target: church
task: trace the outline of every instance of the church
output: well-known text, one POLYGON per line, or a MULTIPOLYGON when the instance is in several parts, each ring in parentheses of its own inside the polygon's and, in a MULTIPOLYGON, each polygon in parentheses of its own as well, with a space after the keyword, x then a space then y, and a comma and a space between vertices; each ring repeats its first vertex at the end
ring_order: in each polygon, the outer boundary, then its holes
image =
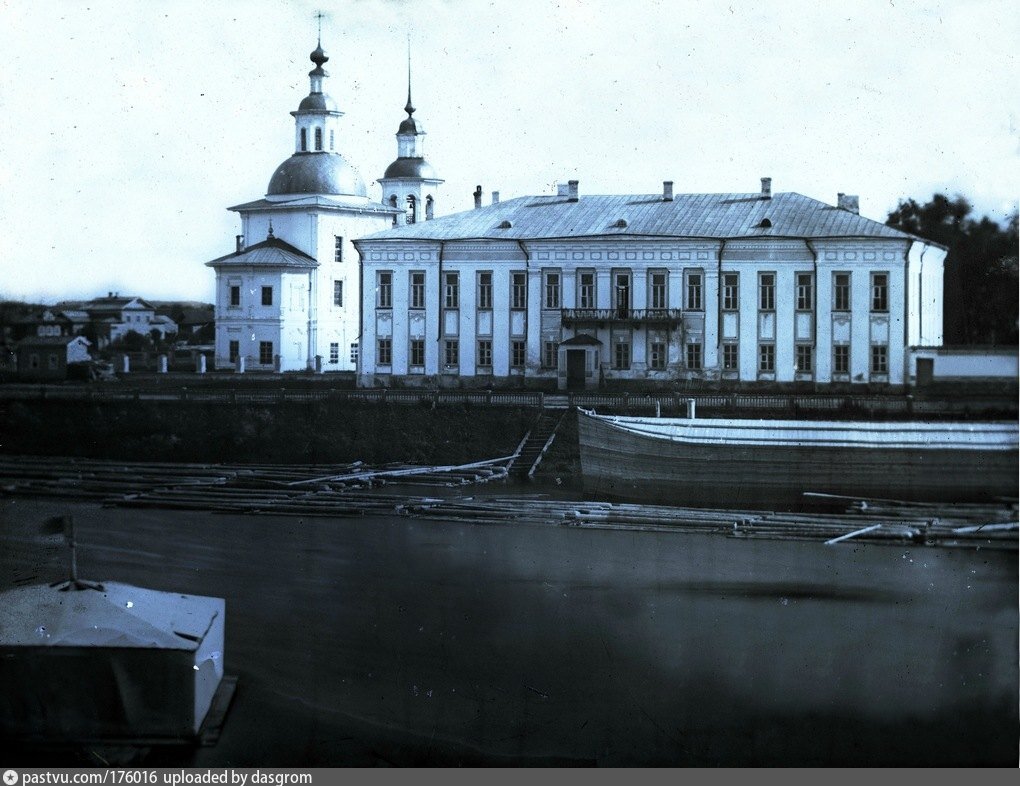
POLYGON ((273 173, 265 198, 234 206, 242 225, 235 252, 206 263, 216 271, 216 368, 355 372, 359 386, 459 387, 506 386, 567 390, 711 383, 869 386, 879 389, 913 384, 918 371, 912 348, 942 344, 942 289, 945 248, 859 215, 859 197, 840 192, 832 205, 797 193, 775 193, 767 176, 754 191, 712 194, 674 192, 673 180, 652 194, 588 195, 576 180, 560 185, 556 193, 482 203, 481 186, 475 190, 475 209, 436 218, 436 196, 442 181, 423 156, 423 130, 409 95, 397 134, 398 156, 379 179, 382 201, 371 201, 362 178, 339 152, 341 111, 323 89, 327 58, 320 45, 311 53, 310 92, 295 112, 295 152, 273 173))

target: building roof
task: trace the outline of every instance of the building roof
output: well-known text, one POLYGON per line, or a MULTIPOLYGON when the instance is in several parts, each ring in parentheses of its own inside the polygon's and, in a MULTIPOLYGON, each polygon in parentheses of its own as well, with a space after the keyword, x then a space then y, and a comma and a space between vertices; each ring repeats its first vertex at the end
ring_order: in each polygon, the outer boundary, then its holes
POLYGON ((434 180, 439 180, 437 173, 431 165, 422 157, 403 157, 395 160, 385 170, 384 179, 408 178, 434 180))
POLYGON ((502 239, 515 240, 591 237, 618 237, 715 239, 758 238, 871 238, 912 239, 912 236, 857 214, 794 192, 773 194, 769 199, 758 193, 730 194, 679 194, 667 202, 661 194, 639 195, 582 195, 574 202, 566 195, 525 196, 468 211, 371 234, 361 240, 427 239, 432 240, 502 239), (771 226, 762 227, 765 218, 771 226))
POLYGON ((274 236, 270 235, 266 240, 251 246, 241 251, 223 256, 206 263, 206 266, 221 267, 262 267, 304 269, 318 268, 317 260, 299 249, 274 236))
POLYGON ((55 346, 65 346, 80 340, 87 345, 92 345, 84 336, 49 336, 39 337, 35 336, 27 337, 18 342, 17 347, 42 346, 48 347, 55 346))
POLYGON ((600 340, 588 334, 581 333, 565 340, 560 342, 559 346, 601 346, 603 342, 600 340))
POLYGON ((272 199, 260 199, 228 207, 229 210, 240 212, 263 210, 271 211, 292 210, 305 210, 309 208, 317 208, 341 210, 346 212, 373 213, 390 215, 403 212, 402 210, 386 206, 380 203, 371 201, 366 198, 349 195, 337 195, 307 194, 290 197, 276 196, 272 199))
POLYGON ((322 194, 351 195, 365 197, 367 192, 364 182, 354 167, 346 161, 343 156, 335 152, 301 152, 293 155, 282 163, 275 171, 268 186, 267 195, 302 194, 322 194))
POLYGON ((144 300, 136 297, 112 296, 96 298, 84 304, 82 308, 88 312, 120 311, 127 308, 155 311, 155 307, 144 300))

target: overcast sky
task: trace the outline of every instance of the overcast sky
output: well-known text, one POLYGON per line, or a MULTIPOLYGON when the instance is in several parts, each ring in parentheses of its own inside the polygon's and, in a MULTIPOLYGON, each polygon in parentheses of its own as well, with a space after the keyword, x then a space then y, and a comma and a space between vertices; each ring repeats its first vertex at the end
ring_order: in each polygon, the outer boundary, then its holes
POLYGON ((1001 218, 1014 210, 1020 179, 1020 121, 1016 46, 1020 33, 1015 0, 895 0, 731 2, 587 0, 305 0, 234 2, 222 0, 46 2, 0 0, 0 219, 0 297, 39 300, 91 297, 112 290, 154 299, 213 299, 213 272, 202 263, 232 250, 240 220, 225 207, 261 197, 276 166, 293 152, 293 111, 308 91, 309 52, 315 47, 317 10, 325 11, 321 42, 329 55, 327 88, 345 113, 338 146, 379 199, 377 179, 396 155, 395 135, 406 97, 406 40, 411 37, 416 115, 426 127, 425 155, 446 181, 437 203, 438 214, 469 209, 475 184, 506 197, 552 192, 555 182, 578 178, 582 193, 655 193, 670 178, 677 192, 754 192, 768 175, 776 192, 795 191, 832 203, 839 191, 860 195, 862 214, 880 220, 905 196, 925 200, 937 191, 968 196, 979 213, 1001 218))

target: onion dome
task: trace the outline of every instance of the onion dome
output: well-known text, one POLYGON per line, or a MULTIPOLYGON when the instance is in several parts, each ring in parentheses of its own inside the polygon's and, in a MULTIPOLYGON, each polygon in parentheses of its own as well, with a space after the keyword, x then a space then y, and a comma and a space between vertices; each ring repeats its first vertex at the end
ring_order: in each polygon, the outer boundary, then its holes
POLYGON ((328 152, 296 153, 282 163, 275 171, 268 186, 267 195, 309 194, 367 196, 367 190, 365 184, 357 170, 338 153, 328 152))

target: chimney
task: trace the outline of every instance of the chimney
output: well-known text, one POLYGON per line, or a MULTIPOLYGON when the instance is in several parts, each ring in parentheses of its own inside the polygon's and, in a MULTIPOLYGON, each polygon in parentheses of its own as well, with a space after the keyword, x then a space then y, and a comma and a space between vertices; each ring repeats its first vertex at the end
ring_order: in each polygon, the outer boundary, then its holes
POLYGON ((569 190, 569 186, 565 183, 557 183, 557 196, 563 197, 568 196, 569 190))
POLYGON ((579 182, 578 180, 570 180, 568 183, 568 201, 575 202, 579 200, 578 190, 579 182))
POLYGON ((113 293, 112 291, 108 291, 108 298, 112 298, 113 297, 113 293))
POLYGON ((500 200, 500 195, 499 191, 493 191, 492 194, 492 204, 498 204, 500 200))
POLYGON ((240 235, 236 235, 236 253, 241 253, 244 249, 244 236, 239 234, 240 235))
POLYGON ((474 205, 475 209, 481 208, 482 189, 481 185, 477 185, 475 190, 473 194, 474 198, 474 205))
POLYGON ((673 201, 673 181, 663 181, 663 201, 673 201))
POLYGON ((859 195, 850 195, 840 192, 837 196, 837 208, 845 210, 854 214, 859 214, 859 195))
POLYGON ((766 199, 771 199, 772 195, 772 177, 761 177, 761 198, 766 199))

